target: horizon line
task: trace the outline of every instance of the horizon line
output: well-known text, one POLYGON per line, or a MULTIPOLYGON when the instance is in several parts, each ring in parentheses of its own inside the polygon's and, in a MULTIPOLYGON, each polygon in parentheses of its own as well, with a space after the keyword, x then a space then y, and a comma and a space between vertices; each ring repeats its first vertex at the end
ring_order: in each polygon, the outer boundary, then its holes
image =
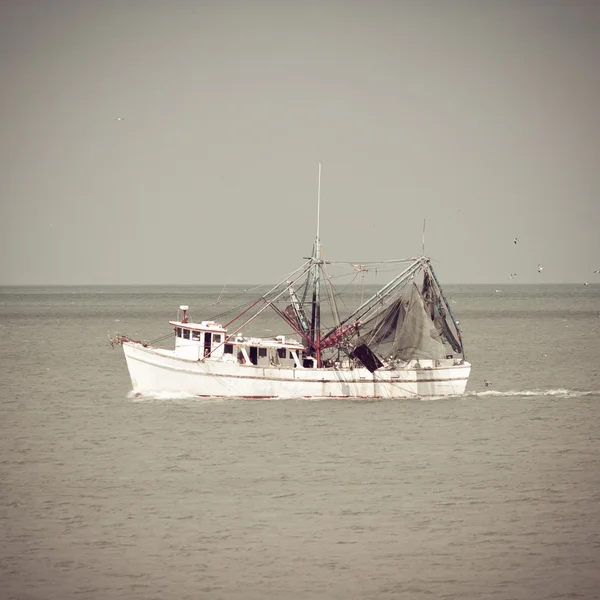
MULTIPOLYGON (((220 286, 224 288, 229 287, 239 287, 256 288, 276 285, 272 282, 270 283, 230 283, 226 284, 218 283, 110 283, 7 283, 9 284, 0 283, 0 288, 31 287, 31 288, 38 287, 197 287, 220 286)), ((541 282, 537 283, 527 282, 497 282, 447 282, 443 285, 481 285, 489 286, 506 285, 510 286, 527 285, 600 285, 600 281, 596 282, 569 281, 561 282, 541 282)), ((374 287, 380 286, 376 283, 369 283, 365 286, 374 287)))

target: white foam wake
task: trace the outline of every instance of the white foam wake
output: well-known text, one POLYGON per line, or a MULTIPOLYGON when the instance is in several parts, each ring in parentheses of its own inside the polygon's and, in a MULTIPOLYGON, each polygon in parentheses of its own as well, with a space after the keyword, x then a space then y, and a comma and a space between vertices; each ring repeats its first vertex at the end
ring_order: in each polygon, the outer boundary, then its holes
MULTIPOLYGON (((573 390, 558 388, 556 389, 550 389, 512 390, 504 391, 489 389, 482 391, 468 391, 461 395, 451 396, 434 396, 423 398, 413 398, 414 400, 429 401, 454 399, 468 397, 486 398, 487 397, 541 397, 574 398, 590 396, 600 396, 600 391, 591 391, 573 390)), ((227 401, 229 398, 214 398, 204 397, 200 398, 192 394, 181 392, 149 391, 141 393, 132 390, 127 394, 127 398, 138 402, 151 401, 149 400, 167 401, 186 400, 193 399, 197 401, 208 402, 218 402, 227 401)), ((305 400, 312 401, 327 400, 327 398, 310 398, 305 400)), ((355 400, 365 401, 365 399, 356 398, 355 400)), ((286 399, 298 399, 293 396, 286 399)), ((352 398, 347 398, 346 401, 352 401, 352 398)), ((282 396, 279 400, 286 400, 282 396)))
POLYGON ((159 400, 181 400, 194 398, 198 398, 191 394, 183 392, 150 391, 143 392, 143 393, 132 390, 127 394, 127 398, 136 401, 159 400))
POLYGON ((466 392, 463 396, 480 397, 500 397, 523 396, 531 397, 532 396, 546 396, 566 398, 572 398, 590 396, 600 396, 600 391, 592 391, 572 390, 559 388, 557 389, 548 389, 516 390, 502 391, 496 390, 474 391, 466 392))

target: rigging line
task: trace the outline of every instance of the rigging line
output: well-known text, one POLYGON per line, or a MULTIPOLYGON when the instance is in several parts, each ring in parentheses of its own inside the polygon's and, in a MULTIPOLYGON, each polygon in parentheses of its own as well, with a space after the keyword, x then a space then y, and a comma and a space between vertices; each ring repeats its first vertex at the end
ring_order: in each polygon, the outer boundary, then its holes
POLYGON ((247 312, 248 311, 259 303, 259 302, 264 301, 266 302, 264 296, 261 296, 252 303, 240 313, 231 320, 224 325, 223 327, 226 329, 232 323, 247 312))
MULTIPOLYGON (((335 322, 332 322, 332 326, 331 324, 332 327, 336 325, 335 322)), ((330 322, 328 321, 327 319, 326 324, 330 322)), ((326 326, 329 327, 329 325, 326 326)))
MULTIPOLYGON (((388 301, 386 305, 381 307, 375 307, 374 313, 372 316, 368 313, 362 318, 366 321, 373 319, 375 319, 390 308, 394 300, 388 301)), ((401 301, 408 299, 408 292, 406 288, 408 287, 411 280, 407 279, 404 283, 400 285, 400 289, 398 297, 401 301)), ((372 334, 369 340, 369 344, 370 344, 383 327, 385 323, 381 322, 376 324, 371 333, 372 334)))
MULTIPOLYGON (((352 319, 357 319, 368 313, 378 301, 379 303, 392 292, 396 288, 403 283, 405 279, 416 273, 424 267, 425 257, 418 257, 414 262, 391 281, 378 291, 370 298, 346 318, 340 325, 341 326, 347 323, 352 319)), ((327 339, 332 334, 334 330, 327 333, 323 339, 327 339)))
MULTIPOLYGON (((347 306, 347 305, 344 301, 344 297, 349 295, 346 292, 351 285, 357 285, 353 278, 353 280, 348 283, 344 288, 344 289, 339 292, 335 292, 335 297, 339 300, 350 310, 347 306)), ((351 299, 355 297, 356 293, 354 290, 351 295, 352 297, 351 299)), ((374 286, 369 286, 372 287, 374 286)))
MULTIPOLYGON (((269 295, 275 291, 281 286, 286 284, 287 280, 295 275, 299 271, 304 270, 300 277, 305 274, 307 265, 310 265, 311 261, 309 260, 299 267, 287 275, 282 281, 278 283, 261 297, 266 299, 269 295)), ((235 307, 230 310, 213 317, 213 320, 226 315, 230 313, 243 307, 246 307, 254 303, 256 299, 252 299, 249 303, 245 304, 240 307, 235 307)), ((266 284, 262 284, 250 289, 249 291, 262 287, 266 287, 266 284)), ((244 294, 248 292, 247 291, 242 293, 244 294)), ((296 281, 299 279, 297 277, 296 281)))
MULTIPOLYGON (((214 306, 219 306, 221 298, 224 291, 228 284, 225 284, 218 297, 216 301, 204 306, 199 307, 200 312, 201 311, 214 306)), ((264 287, 265 284, 261 284, 249 290, 245 290, 232 297, 233 300, 238 297, 248 292, 261 287, 264 287)), ((212 321, 213 320, 228 313, 222 313, 212 317, 212 321)))
POLYGON ((372 315, 376 315, 389 300, 389 296, 399 287, 403 285, 422 265, 414 263, 411 267, 397 277, 391 282, 382 288, 368 300, 359 306, 346 320, 346 322, 352 317, 361 319, 372 318, 372 315))
POLYGON ((434 282, 438 289, 440 295, 447 309, 453 324, 458 335, 458 339, 462 352, 463 360, 466 360, 466 355, 461 331, 455 319, 449 304, 443 292, 443 291, 431 264, 427 262, 427 266, 432 276, 434 282))
MULTIPOLYGON (((397 267, 391 267, 385 267, 377 268, 377 274, 381 274, 393 272, 401 270, 397 267)), ((353 272, 349 271, 343 273, 339 273, 335 275, 331 275, 331 279, 339 279, 353 275, 353 272)))
MULTIPOLYGON (((352 281, 349 282, 344 289, 339 292, 336 292, 333 287, 332 287, 334 295, 334 298, 336 298, 340 301, 341 301, 347 311, 351 310, 350 309, 346 303, 343 298, 343 294, 345 293, 348 288, 352 284, 354 280, 357 276, 357 274, 355 273, 352 281)), ((338 322, 339 320, 339 313, 338 315, 338 322)))
MULTIPOLYGON (((320 212, 321 190, 321 164, 319 161, 318 170, 318 179, 317 202, 317 227, 316 238, 317 244, 320 244, 320 212)), ((321 258, 318 254, 316 258, 321 258)))
MULTIPOLYGON (((232 336, 237 334, 239 331, 256 318, 267 308, 280 296, 284 294, 287 290, 287 286, 270 301, 266 299, 267 294, 258 299, 264 301, 265 305, 259 309, 256 313, 245 321, 233 332, 227 335, 226 340, 231 339, 232 336)), ((305 269, 296 279, 291 281, 292 285, 301 277, 305 274, 306 270, 305 269)), ((310 269, 312 265, 311 265, 309 260, 309 264, 305 264, 306 269, 310 269)), ((279 284, 268 293, 278 288, 281 284, 279 284)), ((296 272, 300 269, 298 269, 294 272, 296 272)), ((216 348, 212 351, 216 350, 216 348)))
POLYGON ((355 264, 372 265, 381 264, 404 263, 408 263, 416 261, 419 257, 408 257, 410 258, 396 259, 392 259, 384 261, 355 261, 351 262, 345 261, 328 261, 329 264, 334 265, 351 265, 355 264))
POLYGON ((363 304, 364 298, 364 283, 365 273, 363 270, 361 273, 361 305, 363 304))
POLYGON ((254 316, 250 318, 241 325, 238 331, 262 312, 263 312, 268 305, 276 300, 288 290, 288 285, 287 283, 293 275, 302 270, 302 272, 294 279, 290 282, 293 286, 299 279, 305 275, 308 270, 312 267, 312 261, 308 261, 293 272, 281 282, 275 286, 260 298, 266 302, 267 304, 258 311, 254 316), (276 297, 269 300, 268 296, 272 293, 276 292, 281 286, 284 286, 282 290, 274 296, 276 297))
POLYGON ((329 294, 331 307, 334 314, 334 317, 337 323, 340 321, 336 303, 335 300, 335 293, 331 282, 331 278, 328 271, 326 262, 323 262, 323 270, 327 284, 327 289, 329 294))
MULTIPOLYGON (((340 296, 346 292, 346 291, 353 283, 358 276, 358 274, 359 273, 355 272, 351 281, 347 284, 345 288, 339 292, 337 292, 337 295, 340 296)), ((348 276, 351 275, 349 272, 348 276)))
MULTIPOLYGON (((254 298, 247 303, 237 306, 237 305, 230 309, 220 313, 214 315, 209 319, 214 321, 220 318, 228 315, 235 311, 245 307, 249 305, 254 302, 254 298)), ((230 299, 235 302, 235 299, 252 292, 262 287, 266 287, 267 284, 260 284, 250 288, 249 288, 237 294, 230 299)), ((199 309, 199 311, 217 304, 213 303, 199 309)))
POLYGON ((238 312, 242 309, 244 310, 251 305, 256 301, 256 297, 253 297, 251 301, 248 302, 241 305, 236 305, 235 307, 212 316, 209 320, 216 321, 220 319, 233 313, 238 312))
POLYGON ((225 290, 227 286, 227 284, 225 284, 222 289, 216 302, 216 304, 218 304, 221 298, 223 293, 225 290))
MULTIPOLYGON (((213 354, 217 349, 221 347, 226 343, 243 328, 257 317, 270 306, 272 301, 267 301, 266 296, 282 285, 282 283, 279 283, 266 294, 259 298, 256 302, 263 300, 266 304, 261 308, 252 316, 241 324, 236 330, 226 335, 221 343, 210 351, 207 355, 202 358, 200 362, 202 362, 213 354)), ((290 281, 292 285, 306 273, 306 270, 311 268, 311 261, 309 261, 303 265, 305 269, 295 280, 290 281)), ((283 294, 287 291, 287 284, 273 299, 273 301, 283 294)), ((291 273, 290 276, 296 273, 302 269, 302 266, 291 273)), ((286 282, 290 278, 286 278, 286 282)))
POLYGON ((307 333, 303 332, 295 326, 287 316, 280 309, 276 307, 274 303, 270 303, 271 306, 284 322, 286 322, 290 328, 304 340, 309 342, 307 333))
POLYGON ((309 273, 304 283, 304 286, 302 294, 301 306, 303 307, 306 303, 308 294, 309 286, 309 282, 311 278, 311 273, 309 273))
POLYGON ((149 345, 153 345, 157 343, 161 342, 169 338, 174 334, 172 333, 168 333, 145 343, 149 345))
MULTIPOLYGON (((265 297, 283 283, 280 283, 271 290, 264 296, 258 299, 254 299, 246 304, 241 306, 243 307, 246 306, 246 308, 239 316, 244 313, 250 308, 261 300, 267 301, 265 297)), ((147 342, 144 342, 149 345, 153 345, 160 342, 165 340, 172 336, 172 333, 168 333, 147 342)), ((242 307, 235 307, 235 308, 229 310, 218 314, 212 317, 211 320, 215 320, 220 317, 225 316, 237 310, 242 307)), ((234 296, 234 299, 249 292, 266 286, 266 284, 260 284, 251 288, 234 296)), ((218 299, 216 302, 206 306, 201 308, 201 310, 215 305, 219 303, 218 299)), ((303 267, 301 267, 290 273, 290 276, 298 272, 303 267)), ((226 283, 219 297, 220 298, 223 292, 227 285, 226 283)), ((307 261, 303 266, 307 265, 311 261, 307 261)), ((304 274, 304 273, 299 276, 299 280, 304 274)))
MULTIPOLYGON (((329 278, 332 280, 340 280, 344 278, 348 278, 355 275, 354 274, 354 273, 349 272, 343 274, 333 275, 329 278)), ((340 284, 342 284, 345 282, 341 281, 340 284)))

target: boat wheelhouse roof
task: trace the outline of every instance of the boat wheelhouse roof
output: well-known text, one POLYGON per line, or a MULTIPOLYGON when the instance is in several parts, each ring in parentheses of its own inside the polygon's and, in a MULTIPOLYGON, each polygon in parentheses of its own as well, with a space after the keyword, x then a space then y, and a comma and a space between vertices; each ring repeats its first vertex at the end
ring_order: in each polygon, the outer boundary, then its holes
POLYGON ((283 347, 290 349, 302 350, 305 347, 295 339, 286 339, 285 336, 279 336, 270 338, 250 337, 245 337, 238 334, 228 339, 226 343, 233 343, 249 345, 278 348, 283 347))
POLYGON ((169 321, 170 324, 174 326, 197 331, 206 331, 213 332, 226 333, 227 330, 219 323, 212 321, 203 321, 200 323, 187 322, 179 321, 169 321))
MULTIPOLYGON (((233 344, 256 345, 258 346, 278 348, 283 347, 290 349, 303 350, 304 346, 294 338, 287 338, 283 335, 268 338, 258 337, 246 337, 239 333, 235 333, 226 339, 226 343, 233 344)), ((177 321, 168 321, 172 326, 198 332, 221 333, 226 334, 227 330, 219 323, 212 321, 203 321, 200 323, 177 321)))

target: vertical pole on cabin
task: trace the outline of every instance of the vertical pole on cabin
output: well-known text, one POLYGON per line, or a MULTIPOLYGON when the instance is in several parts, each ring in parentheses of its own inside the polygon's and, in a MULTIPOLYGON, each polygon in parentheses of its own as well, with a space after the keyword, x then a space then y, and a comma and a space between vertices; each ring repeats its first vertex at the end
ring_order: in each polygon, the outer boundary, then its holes
POLYGON ((312 319, 312 329, 311 336, 316 354, 317 366, 321 368, 321 354, 320 307, 320 283, 319 279, 320 273, 320 199, 321 177, 321 163, 319 163, 318 170, 317 217, 317 228, 315 245, 313 255, 313 261, 314 265, 313 278, 312 319))

